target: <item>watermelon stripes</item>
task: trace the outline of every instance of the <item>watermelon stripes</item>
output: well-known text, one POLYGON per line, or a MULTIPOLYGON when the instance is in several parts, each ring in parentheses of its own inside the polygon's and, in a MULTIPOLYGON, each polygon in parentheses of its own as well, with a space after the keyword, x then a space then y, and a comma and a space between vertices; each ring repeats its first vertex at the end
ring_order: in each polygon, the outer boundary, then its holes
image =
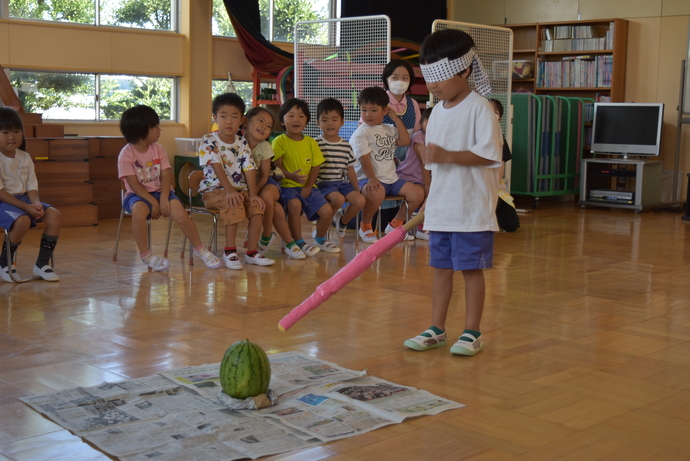
POLYGON ((271 373, 269 360, 264 350, 258 345, 247 340, 233 343, 226 351, 220 366, 220 380, 224 392, 234 398, 239 399, 245 399, 249 397, 254 397, 267 391, 270 383, 271 373))

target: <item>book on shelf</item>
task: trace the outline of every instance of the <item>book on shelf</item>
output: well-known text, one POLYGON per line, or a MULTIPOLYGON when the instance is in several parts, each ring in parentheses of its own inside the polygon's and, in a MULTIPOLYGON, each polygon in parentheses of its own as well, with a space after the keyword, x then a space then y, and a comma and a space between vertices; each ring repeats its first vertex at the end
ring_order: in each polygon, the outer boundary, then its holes
POLYGON ((558 61, 554 61, 540 60, 538 63, 537 88, 607 88, 611 86, 612 80, 613 57, 606 55, 602 55, 586 59, 566 59, 558 61))
POLYGON ((549 28, 542 29, 541 40, 539 48, 539 52, 562 52, 596 50, 613 50, 615 27, 615 22, 611 21, 609 25, 609 29, 602 35, 600 35, 597 28, 591 25, 581 25, 575 26, 569 25, 553 26, 553 34, 549 28))

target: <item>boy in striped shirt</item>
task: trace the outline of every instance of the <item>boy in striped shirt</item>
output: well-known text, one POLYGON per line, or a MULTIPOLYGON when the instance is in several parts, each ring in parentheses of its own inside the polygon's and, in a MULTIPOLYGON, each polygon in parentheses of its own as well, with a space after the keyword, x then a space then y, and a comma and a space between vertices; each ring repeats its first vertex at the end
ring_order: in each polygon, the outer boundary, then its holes
POLYGON ((334 212, 333 222, 335 226, 337 237, 344 238, 347 223, 358 214, 365 204, 365 198, 360 192, 354 167, 356 160, 350 144, 339 136, 339 130, 344 124, 344 108, 338 100, 332 98, 328 98, 321 101, 317 107, 317 123, 323 134, 316 139, 325 160, 320 166, 320 170, 316 182, 316 186, 329 203, 334 212), (350 203, 348 207, 343 211, 344 202, 350 203))

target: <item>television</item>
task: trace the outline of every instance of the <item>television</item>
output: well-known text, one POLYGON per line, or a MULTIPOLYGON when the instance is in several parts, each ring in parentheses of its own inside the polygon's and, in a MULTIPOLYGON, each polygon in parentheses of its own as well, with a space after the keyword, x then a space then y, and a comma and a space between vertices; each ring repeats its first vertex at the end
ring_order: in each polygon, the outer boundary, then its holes
POLYGON ((640 156, 660 156, 660 150, 664 107, 664 103, 594 103, 594 109, 591 148, 591 153, 597 153, 640 156))

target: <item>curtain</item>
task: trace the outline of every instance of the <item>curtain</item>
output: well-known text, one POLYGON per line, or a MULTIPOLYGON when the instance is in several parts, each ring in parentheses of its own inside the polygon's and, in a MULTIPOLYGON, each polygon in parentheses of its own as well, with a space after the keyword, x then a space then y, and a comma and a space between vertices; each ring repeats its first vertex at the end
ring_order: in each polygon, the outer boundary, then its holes
POLYGON ((258 0, 223 0, 237 37, 245 53, 246 58, 258 72, 264 72, 276 74, 286 67, 293 65, 293 54, 280 49, 265 39, 261 33, 259 4, 258 0))

